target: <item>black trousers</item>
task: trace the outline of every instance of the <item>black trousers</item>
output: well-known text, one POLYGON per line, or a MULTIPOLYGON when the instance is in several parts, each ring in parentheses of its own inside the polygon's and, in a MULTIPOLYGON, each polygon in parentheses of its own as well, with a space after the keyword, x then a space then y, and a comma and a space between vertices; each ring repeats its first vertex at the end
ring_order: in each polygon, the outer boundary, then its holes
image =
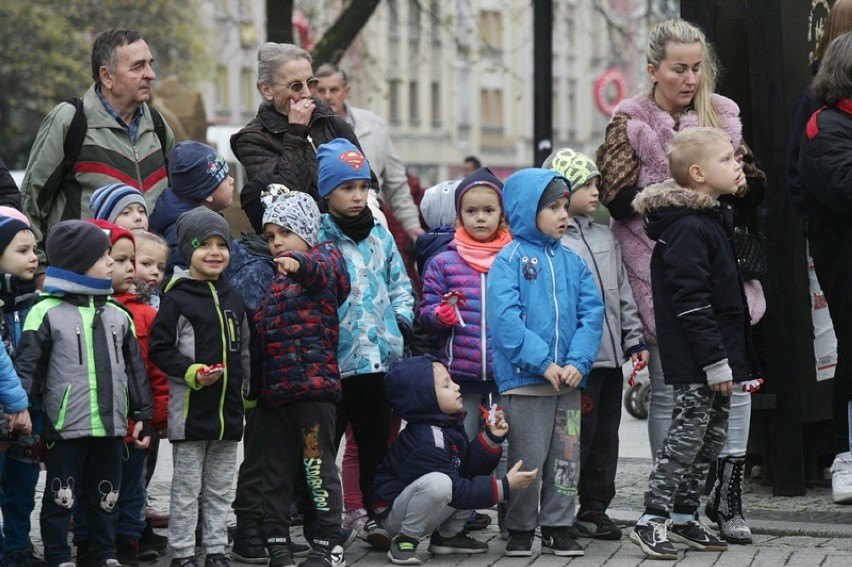
POLYGON ((115 537, 119 514, 117 505, 122 476, 122 456, 125 444, 123 438, 86 438, 48 442, 46 457, 46 480, 40 519, 40 527, 44 545, 45 559, 50 567, 56 567, 62 563, 72 561, 67 538, 74 507, 83 507, 89 532, 90 552, 93 565, 103 565, 107 559, 116 559, 115 537), (84 501, 75 502, 75 486, 82 487, 84 501))
MULTIPOLYGON (((283 538, 289 541, 290 512, 294 497, 295 482, 307 481, 307 496, 312 503, 310 516, 315 517, 315 526, 320 530, 313 532, 315 538, 335 540, 339 537, 342 517, 342 491, 336 459, 336 406, 329 402, 297 402, 278 409, 263 409, 263 433, 258 432, 265 441, 262 493, 263 501, 263 527, 269 543, 283 543, 283 538)), ((306 525, 313 522, 306 516, 306 525)))
POLYGON ((385 396, 383 385, 384 373, 374 373, 353 376, 342 380, 343 396, 338 408, 336 441, 338 446, 347 426, 351 423, 354 437, 358 447, 359 470, 361 491, 365 499, 371 490, 376 471, 387 453, 390 423, 390 405, 385 396))
POLYGON ((606 511, 615 496, 615 480, 618 462, 619 440, 618 434, 621 418, 621 411, 623 380, 621 368, 594 368, 587 379, 586 388, 582 396, 581 435, 581 471, 578 486, 580 511, 597 510, 606 511))

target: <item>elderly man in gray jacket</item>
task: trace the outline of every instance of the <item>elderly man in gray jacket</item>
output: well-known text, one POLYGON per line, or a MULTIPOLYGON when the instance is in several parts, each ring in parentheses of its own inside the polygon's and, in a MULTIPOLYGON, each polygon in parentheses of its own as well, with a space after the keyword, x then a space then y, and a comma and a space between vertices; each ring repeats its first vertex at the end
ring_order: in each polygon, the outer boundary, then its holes
POLYGON ((347 121, 353 128, 363 151, 380 184, 380 195, 389 206, 393 214, 402 225, 410 239, 414 242, 418 235, 424 232, 419 223, 419 211, 411 195, 404 164, 393 146, 385 121, 372 111, 351 106, 345 102, 351 89, 347 82, 346 73, 335 64, 324 64, 317 69, 316 76, 320 81, 316 90, 317 96, 328 104, 337 115, 347 121))

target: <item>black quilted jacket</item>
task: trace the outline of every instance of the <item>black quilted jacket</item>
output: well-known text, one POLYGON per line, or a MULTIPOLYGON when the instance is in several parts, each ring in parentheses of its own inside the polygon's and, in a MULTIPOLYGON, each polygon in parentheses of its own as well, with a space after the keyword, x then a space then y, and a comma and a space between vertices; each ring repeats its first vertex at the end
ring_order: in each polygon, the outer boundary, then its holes
MULTIPOLYGON (((278 112, 270 101, 265 101, 260 105, 257 115, 241 130, 232 136, 230 142, 233 153, 245 168, 249 180, 257 178, 279 178, 292 189, 308 193, 319 202, 317 183, 317 168, 316 149, 322 144, 339 137, 346 138, 360 148, 354 132, 347 122, 334 114, 328 105, 314 97, 316 106, 309 126, 289 124, 287 116, 278 112)), ((374 174, 373 183, 377 187, 374 174)))

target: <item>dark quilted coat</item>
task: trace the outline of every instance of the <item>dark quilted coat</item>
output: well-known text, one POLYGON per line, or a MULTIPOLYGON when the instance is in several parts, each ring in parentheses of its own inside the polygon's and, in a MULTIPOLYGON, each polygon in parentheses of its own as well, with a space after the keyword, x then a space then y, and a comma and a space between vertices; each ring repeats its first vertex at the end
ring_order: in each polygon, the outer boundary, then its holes
POLYGON ((245 168, 249 180, 261 177, 275 177, 287 180, 289 188, 307 193, 319 201, 317 185, 317 168, 316 149, 322 144, 339 137, 346 138, 360 148, 354 132, 347 122, 335 115, 325 103, 314 97, 316 106, 309 126, 289 124, 287 116, 278 112, 270 101, 265 101, 260 105, 257 115, 241 130, 232 136, 230 142, 233 153, 245 168))
POLYGON ((349 296, 350 284, 346 264, 337 247, 331 241, 319 244, 306 253, 289 252, 285 254, 300 262, 299 272, 288 276, 276 275, 268 293, 262 302, 256 317, 263 353, 263 366, 259 402, 263 407, 274 408, 301 401, 322 401, 339 402, 341 395, 340 377, 337 356, 339 333, 338 306, 349 296))
POLYGON ((496 392, 491 363, 490 331, 485 321, 485 289, 487 274, 478 272, 462 259, 452 241, 447 251, 438 254, 430 260, 423 276, 423 298, 418 308, 418 315, 423 328, 442 337, 442 343, 437 355, 447 367, 454 381, 458 382, 465 393, 478 392, 496 392), (465 326, 457 324, 450 328, 441 325, 436 319, 436 309, 442 304, 442 296, 449 291, 461 291, 467 300, 460 310, 465 326), (477 389, 475 382, 482 386, 477 389))

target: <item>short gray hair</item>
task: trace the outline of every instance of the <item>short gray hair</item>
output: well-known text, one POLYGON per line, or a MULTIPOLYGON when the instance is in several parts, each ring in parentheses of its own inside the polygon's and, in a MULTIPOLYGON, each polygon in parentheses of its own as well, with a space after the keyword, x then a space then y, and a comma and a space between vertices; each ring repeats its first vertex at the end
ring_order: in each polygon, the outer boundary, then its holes
POLYGON ((259 47, 257 58, 258 62, 257 86, 259 90, 261 84, 271 84, 275 82, 275 73, 282 64, 299 59, 304 59, 312 64, 312 57, 307 51, 293 44, 268 42, 259 47))
POLYGON ((822 104, 829 105, 835 105, 843 99, 852 97, 852 32, 847 32, 834 39, 829 45, 821 62, 820 67, 812 83, 815 99, 822 104))

